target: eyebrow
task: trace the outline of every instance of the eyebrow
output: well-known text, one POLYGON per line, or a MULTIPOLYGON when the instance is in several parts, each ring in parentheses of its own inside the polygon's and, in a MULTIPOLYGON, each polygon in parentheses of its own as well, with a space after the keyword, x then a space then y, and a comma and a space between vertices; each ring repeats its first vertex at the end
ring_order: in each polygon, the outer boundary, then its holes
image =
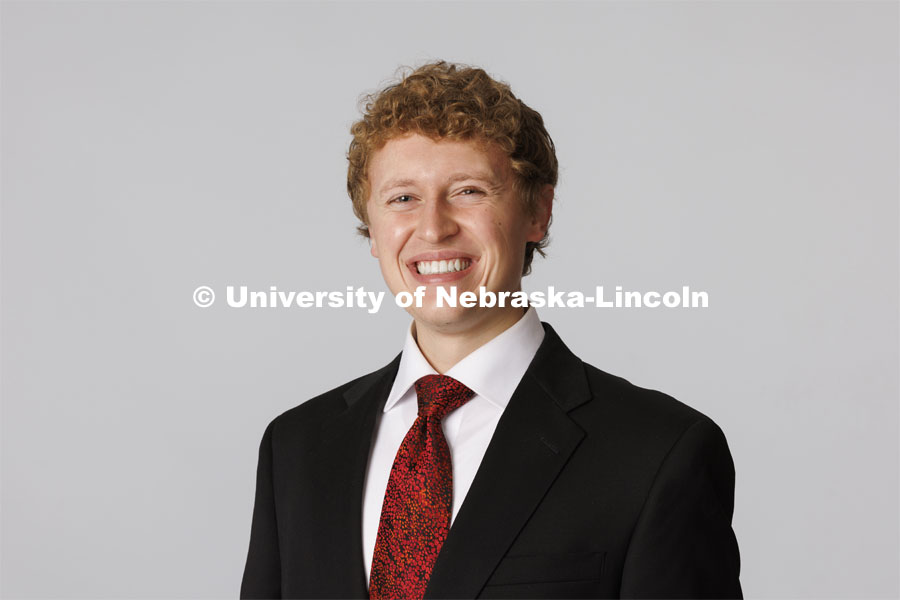
POLYGON ((412 185, 415 183, 414 180, 408 179, 394 179, 387 182, 380 188, 379 192, 383 193, 388 190, 398 187, 402 187, 412 185))
MULTIPOLYGON (((501 183, 489 174, 480 172, 470 173, 461 172, 450 175, 447 179, 448 184, 466 180, 474 180, 483 182, 493 189, 500 187, 501 183)), ((416 181, 412 179, 402 178, 389 180, 380 188, 379 192, 383 193, 393 188, 415 185, 416 181)))

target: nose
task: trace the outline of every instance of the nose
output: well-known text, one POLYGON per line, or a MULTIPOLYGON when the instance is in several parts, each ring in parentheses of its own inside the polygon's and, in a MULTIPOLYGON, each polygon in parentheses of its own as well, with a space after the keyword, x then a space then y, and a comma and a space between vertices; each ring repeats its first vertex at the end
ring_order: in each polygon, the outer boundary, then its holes
POLYGON ((445 200, 439 198, 426 201, 420 212, 420 219, 418 225, 418 234, 420 238, 432 244, 440 242, 458 232, 459 227, 454 217, 452 209, 445 200))

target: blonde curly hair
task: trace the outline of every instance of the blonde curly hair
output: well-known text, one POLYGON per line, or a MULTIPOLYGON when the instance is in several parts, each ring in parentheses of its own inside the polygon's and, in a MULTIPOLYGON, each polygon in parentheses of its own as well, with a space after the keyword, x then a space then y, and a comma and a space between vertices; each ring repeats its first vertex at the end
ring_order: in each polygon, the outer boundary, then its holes
MULTIPOLYGON (((365 105, 362 119, 354 123, 350 130, 353 136, 347 155, 348 165, 347 187, 355 214, 362 223, 357 229, 362 236, 369 237, 366 205, 370 191, 367 176, 367 167, 373 153, 391 139, 414 132, 434 139, 470 140, 495 144, 509 157, 511 169, 515 175, 514 188, 530 215, 536 214, 542 189, 546 184, 556 187, 558 176, 558 163, 553 142, 546 130, 541 115, 516 97, 506 83, 495 80, 480 68, 446 62, 442 60, 425 64, 403 75, 399 81, 363 98, 365 105)), ((540 242, 527 242, 522 275, 528 275, 535 250, 543 256, 548 242, 547 232, 540 242)))

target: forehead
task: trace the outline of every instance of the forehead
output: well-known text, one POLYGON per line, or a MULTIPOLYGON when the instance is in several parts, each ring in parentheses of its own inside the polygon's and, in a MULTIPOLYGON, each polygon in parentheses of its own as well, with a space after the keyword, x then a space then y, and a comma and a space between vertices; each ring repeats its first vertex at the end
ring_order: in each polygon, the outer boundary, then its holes
POLYGON ((416 133, 388 140, 382 147, 375 151, 370 159, 368 173, 372 191, 377 193, 381 188, 396 181, 402 181, 426 184, 448 182, 454 179, 466 177, 484 179, 499 186, 507 181, 511 173, 509 159, 503 151, 494 144, 480 140, 466 140, 434 139, 416 133))

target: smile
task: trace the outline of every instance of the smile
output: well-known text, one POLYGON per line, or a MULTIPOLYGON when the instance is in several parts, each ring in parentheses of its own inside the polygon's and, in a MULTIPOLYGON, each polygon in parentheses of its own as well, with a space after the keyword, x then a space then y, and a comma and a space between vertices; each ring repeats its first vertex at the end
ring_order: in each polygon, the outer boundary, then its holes
POLYGON ((424 275, 449 273, 462 271, 468 268, 471 262, 468 258, 457 258, 456 259, 444 260, 420 261, 415 263, 415 267, 418 273, 424 275))

